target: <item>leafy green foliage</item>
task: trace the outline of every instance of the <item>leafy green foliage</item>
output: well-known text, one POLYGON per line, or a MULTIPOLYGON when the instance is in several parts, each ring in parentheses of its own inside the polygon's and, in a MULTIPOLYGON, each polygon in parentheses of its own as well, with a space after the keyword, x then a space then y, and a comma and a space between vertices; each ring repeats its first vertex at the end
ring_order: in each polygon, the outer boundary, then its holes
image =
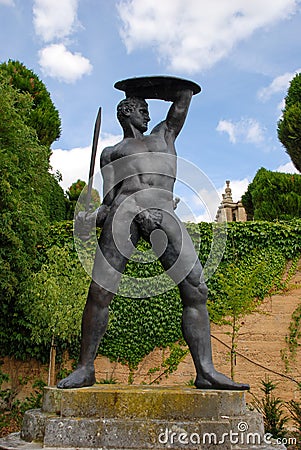
POLYGON ((43 189, 41 183, 42 175, 46 173, 48 168, 47 155, 47 149, 38 144, 34 130, 23 123, 23 118, 31 108, 31 103, 29 95, 19 93, 0 80, 0 113, 1 117, 0 132, 0 188, 1 192, 0 203, 0 263, 2 268, 0 278, 0 296, 2 300, 0 308, 0 338, 4 345, 7 340, 7 336, 14 332, 15 301, 19 291, 20 284, 36 266, 37 243, 43 240, 44 231, 48 223, 41 200, 43 189), (18 102, 18 110, 14 107, 18 102))
POLYGON ((49 172, 49 149, 39 143, 34 129, 25 123, 31 112, 33 100, 28 93, 21 93, 11 86, 0 71, 0 184, 1 195, 0 200, 0 262, 1 266, 0 285, 0 326, 1 352, 14 353, 14 347, 21 351, 22 346, 26 347, 26 335, 19 320, 22 316, 17 301, 23 283, 31 273, 39 269, 38 246, 44 239, 46 230, 51 220, 56 220, 62 216, 59 211, 58 203, 64 204, 65 200, 58 196, 58 183, 49 172))
POLYGON ((278 122, 278 137, 285 148, 297 170, 301 172, 301 73, 299 73, 291 81, 285 101, 285 106, 282 117, 278 122))
POLYGON ((301 217, 301 175, 280 173, 271 171, 261 168, 256 174, 252 183, 249 184, 247 192, 242 197, 242 202, 245 207, 249 219, 260 220, 289 220, 297 217, 301 217))
POLYGON ((8 80, 11 86, 22 93, 29 93, 33 103, 31 110, 24 117, 25 123, 30 126, 36 131, 40 144, 50 147, 51 144, 60 137, 61 129, 61 123, 58 111, 57 111, 43 82, 39 80, 38 76, 19 61, 15 61, 9 60, 9 62, 0 64, 0 71, 8 80))
POLYGON ((278 285, 286 262, 282 254, 273 249, 268 249, 265 251, 261 250, 253 251, 236 262, 228 263, 224 262, 220 264, 219 268, 210 282, 210 296, 209 309, 211 316, 215 322, 230 325, 231 329, 230 336, 231 334, 231 376, 234 380, 234 372, 236 361, 236 351, 238 334, 242 324, 242 318, 249 314, 253 313, 262 300, 274 286, 278 285))
POLYGON ((118 358, 120 362, 127 363, 132 367, 136 367, 141 360, 157 346, 161 347, 165 347, 181 338, 181 309, 179 295, 175 291, 170 291, 157 297, 142 299, 132 299, 116 296, 112 302, 110 310, 111 316, 108 330, 101 343, 100 348, 100 353, 115 361, 118 358))
MULTIPOLYGON (((299 443, 301 442, 301 401, 291 400, 285 404, 289 412, 294 425, 295 431, 294 429, 293 434, 296 438, 299 443)), ((301 390, 301 385, 300 388, 301 390)))
POLYGON ((301 303, 300 303, 295 310, 292 315, 292 320, 289 327, 289 336, 287 336, 286 340, 289 345, 290 350, 293 356, 297 355, 296 354, 297 348, 300 347, 301 329, 301 303))
POLYGON ((28 383, 21 380, 18 381, 19 386, 9 387, 3 389, 2 386, 3 382, 9 382, 10 380, 8 374, 3 373, 0 368, 0 398, 2 402, 1 407, 0 426, 0 430, 4 430, 4 434, 0 433, 1 437, 5 435, 5 428, 11 429, 11 423, 15 424, 16 428, 20 429, 25 411, 35 408, 40 408, 42 404, 43 388, 46 384, 41 380, 37 380, 32 384, 33 391, 22 401, 16 398, 20 387, 20 385, 28 383))
POLYGON ((98 384, 117 384, 118 381, 115 379, 111 377, 107 378, 104 378, 99 381, 98 384))
POLYGON ((76 202, 79 198, 79 197, 87 183, 82 180, 79 179, 71 185, 67 191, 67 195, 70 201, 74 201, 76 202))
MULTIPOLYGON (((76 209, 76 212, 80 211, 85 210, 86 205, 86 201, 88 189, 87 183, 83 181, 79 179, 72 184, 66 192, 67 198, 67 220, 73 220, 75 211, 76 209)), ((91 196, 90 208, 92 212, 94 210, 100 205, 100 197, 98 191, 92 187, 91 196)))
POLYGON ((32 341, 38 345, 42 343, 46 346, 50 346, 52 336, 68 343, 79 337, 82 313, 86 297, 86 291, 89 280, 88 276, 80 264, 74 257, 68 245, 61 248, 54 246, 47 250, 47 263, 43 264, 39 272, 33 274, 28 279, 25 286, 23 286, 23 293, 19 302, 22 308, 26 322, 24 325, 28 328, 32 341))
POLYGON ((265 433, 269 433, 275 438, 285 438, 287 431, 285 427, 289 419, 284 413, 283 407, 284 405, 283 401, 278 397, 274 395, 273 391, 275 390, 277 385, 268 379, 264 380, 261 380, 262 386, 261 390, 264 395, 260 400, 255 396, 254 404, 255 408, 261 413, 263 414, 264 422, 265 433))
POLYGON ((166 367, 164 374, 170 374, 176 371, 180 362, 186 357, 189 352, 189 351, 186 345, 184 349, 182 346, 176 344, 172 344, 171 346, 170 344, 170 354, 165 360, 161 366, 166 367))
MULTIPOLYGON (((32 158, 36 157, 39 162, 43 162, 43 167, 39 166, 39 171, 36 172, 35 178, 39 177, 40 185, 37 194, 41 195, 40 202, 46 215, 50 221, 57 221, 66 219, 66 203, 63 189, 59 185, 57 176, 50 173, 49 159, 51 153, 50 146, 54 140, 59 139, 61 122, 57 111, 44 84, 32 71, 28 69, 20 62, 10 60, 6 63, 0 64, 0 76, 2 88, 11 92, 15 91, 14 96, 14 100, 11 106, 19 115, 19 120, 32 129, 32 136, 38 140, 35 144, 37 151, 32 153, 32 158)), ((26 161, 24 157, 24 165, 23 170, 26 170, 26 161)), ((3 139, 3 146, 7 145, 5 139, 3 139)), ((29 171, 27 177, 33 176, 29 171)), ((20 133, 23 133, 22 129, 18 129, 20 133)))
POLYGON ((46 210, 48 213, 48 217, 50 222, 57 222, 65 220, 67 215, 66 198, 63 190, 59 184, 59 174, 53 174, 49 173, 48 180, 48 186, 45 190, 46 203, 47 207, 46 210))
POLYGON ((170 374, 174 373, 177 369, 181 361, 182 362, 189 352, 188 347, 183 338, 179 342, 173 343, 168 347, 170 351, 168 356, 164 358, 160 366, 154 367, 149 369, 148 373, 149 375, 156 374, 155 378, 152 379, 149 384, 153 384, 158 383, 162 380, 163 377, 168 378, 170 374))
POLYGON ((294 311, 292 315, 291 320, 288 331, 288 333, 285 338, 286 344, 286 348, 283 349, 281 353, 282 358, 286 366, 286 370, 289 370, 292 362, 295 362, 296 355, 298 349, 301 345, 301 304, 300 302, 294 311))
POLYGON ((250 253, 234 262, 229 262, 223 261, 218 268, 214 276, 209 282, 210 290, 210 299, 214 304, 214 317, 216 322, 223 322, 225 317, 229 316, 238 318, 253 311, 255 306, 274 288, 280 284, 283 271, 285 266, 286 260, 282 253, 272 248, 268 248, 264 250, 252 250, 250 253))

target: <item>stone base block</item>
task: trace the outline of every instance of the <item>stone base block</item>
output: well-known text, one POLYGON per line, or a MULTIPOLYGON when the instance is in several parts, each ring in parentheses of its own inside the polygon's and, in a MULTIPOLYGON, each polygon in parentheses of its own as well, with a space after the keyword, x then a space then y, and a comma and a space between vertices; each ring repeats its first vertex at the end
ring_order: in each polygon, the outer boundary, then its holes
POLYGON ((184 387, 102 385, 81 389, 59 390, 55 388, 45 388, 42 408, 38 410, 30 410, 25 413, 21 434, 8 437, 5 442, 0 439, 0 449, 50 449, 81 450, 88 449, 111 450, 152 450, 173 449, 202 450, 222 449, 227 450, 259 449, 264 450, 280 450, 286 448, 280 445, 274 446, 271 441, 267 442, 264 435, 263 420, 259 413, 246 409, 244 392, 236 391, 207 391, 184 387))

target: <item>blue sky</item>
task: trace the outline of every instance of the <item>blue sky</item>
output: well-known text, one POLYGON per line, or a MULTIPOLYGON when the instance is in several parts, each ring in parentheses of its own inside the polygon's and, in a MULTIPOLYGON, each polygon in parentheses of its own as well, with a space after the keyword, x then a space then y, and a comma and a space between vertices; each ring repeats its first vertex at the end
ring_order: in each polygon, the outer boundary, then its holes
MULTIPOLYGON (((146 75, 172 75, 193 80, 202 86, 202 92, 194 96, 186 123, 177 141, 178 155, 198 170, 200 175, 197 182, 190 180, 190 169, 186 171, 183 182, 176 185, 177 194, 181 197, 179 212, 186 218, 192 213, 192 220, 213 220, 226 180, 230 179, 234 200, 238 200, 259 168, 291 172, 295 171, 288 156, 277 138, 277 125, 289 83, 295 73, 301 71, 301 0, 293 0, 132 0, 0 0, 0 61, 18 60, 34 71, 45 84, 62 119, 62 136, 53 144, 52 167, 62 173, 64 190, 79 178, 87 181, 94 124, 98 108, 102 106, 102 127, 99 145, 99 152, 107 145, 119 141, 122 133, 115 114, 116 105, 124 95, 112 87, 116 81, 130 77, 146 75)), ((170 103, 151 100, 149 104, 151 117, 150 129, 165 117, 170 103)))

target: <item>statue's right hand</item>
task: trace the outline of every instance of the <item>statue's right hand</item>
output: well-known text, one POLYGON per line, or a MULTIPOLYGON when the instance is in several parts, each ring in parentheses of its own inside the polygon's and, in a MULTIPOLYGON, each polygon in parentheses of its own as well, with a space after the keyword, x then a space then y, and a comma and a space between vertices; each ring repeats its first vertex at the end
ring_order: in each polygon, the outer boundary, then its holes
POLYGON ((106 218, 110 208, 105 205, 101 205, 100 207, 91 213, 91 212, 82 211, 78 212, 75 218, 75 226, 76 234, 84 241, 88 240, 91 236, 90 235, 91 231, 97 227, 102 227, 106 218))
POLYGON ((92 214, 85 211, 79 211, 75 217, 74 222, 74 227, 76 235, 81 239, 81 240, 86 241, 91 237, 90 235, 91 231, 93 228, 93 222, 95 228, 96 218, 93 219, 93 212, 92 214))
POLYGON ((110 210, 110 207, 104 204, 103 204, 95 211, 96 213, 96 226, 101 228, 103 225, 110 210))

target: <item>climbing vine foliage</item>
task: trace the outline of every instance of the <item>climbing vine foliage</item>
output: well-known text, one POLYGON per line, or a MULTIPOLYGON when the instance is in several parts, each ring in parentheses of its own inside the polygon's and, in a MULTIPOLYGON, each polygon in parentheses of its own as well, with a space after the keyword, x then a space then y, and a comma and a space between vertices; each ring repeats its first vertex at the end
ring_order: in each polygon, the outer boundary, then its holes
MULTIPOLYGON (((288 260, 299 257, 301 253, 301 219, 279 222, 260 222, 232 223, 227 225, 227 242, 222 260, 216 271, 207 282, 209 289, 209 309, 212 322, 218 323, 235 316, 239 318, 246 312, 250 313, 265 296, 280 288, 283 282, 284 269, 288 260), (236 297, 228 293, 237 292, 236 297), (244 305, 244 297, 249 301, 244 305), (248 282, 247 292, 244 286, 248 282)), ((80 320, 89 285, 90 279, 82 268, 73 244, 72 222, 64 222, 50 227, 47 241, 39 248, 40 268, 23 287, 23 294, 18 304, 18 310, 25 318, 22 325, 27 329, 26 344, 26 356, 41 356, 50 344, 50 336, 55 334, 59 351, 68 348, 71 356, 77 358, 80 329, 80 320)), ((145 355, 149 354, 155 347, 167 347, 182 339, 181 328, 181 320, 182 306, 177 286, 161 294, 150 298, 133 298, 116 294, 110 306, 110 317, 108 329, 98 351, 112 360, 119 361, 135 368, 145 355)), ((188 224, 189 233, 200 235, 199 256, 203 266, 209 256, 212 240, 212 223, 188 224)), ((153 276, 164 271, 157 260, 146 264, 130 261, 126 269, 126 274, 138 278, 148 277, 150 284, 153 276)), ((138 243, 140 251, 150 251, 150 245, 142 240, 138 243)), ((17 357, 18 348, 14 350, 17 357)))

